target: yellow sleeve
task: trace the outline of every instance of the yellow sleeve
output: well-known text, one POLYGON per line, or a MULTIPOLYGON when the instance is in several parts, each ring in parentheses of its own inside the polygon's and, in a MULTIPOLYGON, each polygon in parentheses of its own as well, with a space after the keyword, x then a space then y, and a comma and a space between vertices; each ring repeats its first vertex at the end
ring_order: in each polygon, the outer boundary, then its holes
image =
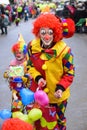
POLYGON ((28 72, 34 79, 35 81, 35 78, 39 75, 41 75, 40 72, 37 71, 34 67, 30 67, 28 71, 28 72))

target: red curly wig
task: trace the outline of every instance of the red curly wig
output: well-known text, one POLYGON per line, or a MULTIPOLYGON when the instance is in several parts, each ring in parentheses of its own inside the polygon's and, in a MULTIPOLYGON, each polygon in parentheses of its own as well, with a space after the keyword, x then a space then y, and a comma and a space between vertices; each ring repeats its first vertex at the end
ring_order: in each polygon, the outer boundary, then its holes
POLYGON ((33 130, 33 126, 32 125, 17 118, 10 118, 8 119, 3 122, 1 130, 33 130))
POLYGON ((42 14, 37 18, 33 24, 34 25, 33 30, 32 30, 35 36, 38 37, 39 35, 40 28, 45 27, 47 27, 53 30, 54 34, 54 37, 53 42, 56 42, 60 40, 60 38, 61 40, 63 36, 62 33, 63 33, 62 24, 60 21, 55 15, 47 13, 48 14, 42 14))
POLYGON ((70 18, 65 19, 61 20, 58 16, 57 18, 54 14, 46 13, 48 14, 42 14, 37 18, 33 24, 34 26, 33 27, 33 31, 32 29, 33 34, 37 37, 39 37, 39 34, 40 28, 46 27, 52 29, 54 33, 53 32, 54 36, 53 42, 57 42, 63 38, 68 38, 72 37, 75 31, 75 25, 74 21, 70 18))

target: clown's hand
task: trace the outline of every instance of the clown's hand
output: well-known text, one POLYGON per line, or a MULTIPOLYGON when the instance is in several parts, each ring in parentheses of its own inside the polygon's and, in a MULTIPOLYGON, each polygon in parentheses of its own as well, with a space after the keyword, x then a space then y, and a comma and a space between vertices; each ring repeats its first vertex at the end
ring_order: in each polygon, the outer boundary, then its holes
POLYGON ((41 89, 42 88, 46 86, 46 80, 45 80, 42 78, 41 77, 38 81, 38 85, 41 89))
POLYGON ((62 96, 63 91, 65 91, 65 89, 62 85, 58 84, 56 87, 54 95, 56 98, 61 98, 62 96))
POLYGON ((58 90, 54 93, 55 98, 56 97, 57 98, 61 98, 62 96, 63 91, 60 89, 58 90))

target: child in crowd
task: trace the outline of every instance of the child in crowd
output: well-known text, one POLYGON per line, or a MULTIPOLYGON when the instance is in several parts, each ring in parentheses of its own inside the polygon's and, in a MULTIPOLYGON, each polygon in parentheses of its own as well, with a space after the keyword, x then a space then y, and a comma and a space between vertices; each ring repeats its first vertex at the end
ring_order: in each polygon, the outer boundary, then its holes
POLYGON ((17 26, 18 26, 20 22, 20 18, 16 16, 14 21, 16 25, 17 26))

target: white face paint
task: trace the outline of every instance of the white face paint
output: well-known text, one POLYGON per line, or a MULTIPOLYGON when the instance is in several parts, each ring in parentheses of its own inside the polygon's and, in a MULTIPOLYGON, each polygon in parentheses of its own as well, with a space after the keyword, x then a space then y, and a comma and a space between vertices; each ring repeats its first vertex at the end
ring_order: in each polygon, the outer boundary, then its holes
POLYGON ((25 57, 24 56, 23 52, 18 51, 18 52, 15 53, 15 55, 16 59, 20 61, 21 60, 25 57))
POLYGON ((50 48, 52 44, 53 40, 53 30, 49 28, 41 28, 40 31, 40 36, 42 43, 42 47, 46 48, 50 48))

